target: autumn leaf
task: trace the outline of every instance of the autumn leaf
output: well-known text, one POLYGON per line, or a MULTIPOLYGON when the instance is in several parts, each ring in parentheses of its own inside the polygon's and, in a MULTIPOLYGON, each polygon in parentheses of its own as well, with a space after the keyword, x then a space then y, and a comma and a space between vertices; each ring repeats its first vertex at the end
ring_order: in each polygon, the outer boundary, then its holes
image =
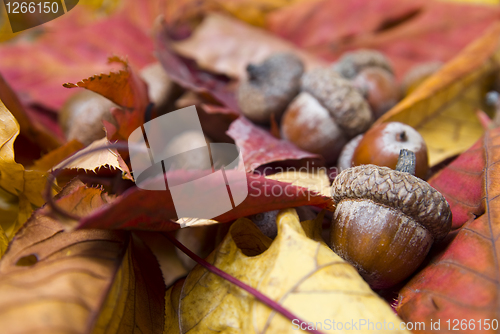
POLYGON ((45 201, 42 196, 42 190, 44 189, 46 180, 46 172, 41 172, 33 170, 26 170, 22 165, 15 162, 14 146, 14 142, 19 134, 19 126, 16 120, 0 100, 0 118, 2 125, 0 133, 0 197, 4 203, 0 209, 0 224, 9 238, 12 238, 14 234, 24 223, 30 216, 34 206, 38 207, 44 204, 45 201))
MULTIPOLYGON (((369 319, 373 322, 393 323, 397 333, 407 332, 398 328, 400 321, 387 304, 374 293, 362 279, 354 268, 331 251, 324 243, 312 240, 305 233, 294 210, 287 209, 280 212, 277 219, 278 235, 273 241, 263 235, 250 220, 242 218, 235 222, 223 242, 206 260, 213 265, 263 293, 306 321, 315 324, 330 319, 344 323, 356 319, 369 319)), ((167 292, 167 316, 177 315, 177 321, 166 321, 165 333, 205 333, 211 331, 230 331, 245 333, 295 333, 298 327, 282 316, 256 300, 252 296, 200 266, 196 266, 184 281, 176 284, 167 292)), ((321 218, 314 221, 306 221, 303 225, 315 225, 305 230, 312 231, 320 228, 321 218)), ((329 333, 335 332, 336 328, 328 330, 325 325, 322 330, 329 333)), ((370 332, 363 328, 360 333, 370 332)))
POLYGON ((35 161, 30 169, 42 171, 46 172, 51 170, 55 166, 84 147, 84 145, 75 139, 68 142, 56 149, 48 153, 41 158, 35 161))
MULTIPOLYGON (((134 229, 156 231, 170 231, 180 228, 180 225, 171 221, 179 218, 176 213, 170 191, 144 190, 137 187, 133 187, 125 192, 110 205, 103 207, 91 215, 83 217, 70 226, 81 228, 126 229, 134 229)), ((231 210, 216 217, 206 223, 222 223, 231 221, 241 217, 252 215, 257 213, 297 206, 310 205, 332 209, 332 200, 330 196, 325 196, 301 187, 268 179, 260 174, 246 174, 246 185, 241 181, 239 171, 229 170, 224 173, 230 179, 237 180, 231 187, 239 188, 245 185, 248 189, 248 196, 237 206, 231 210)), ((192 174, 182 170, 165 173, 167 180, 173 184, 182 184, 192 180, 192 174)), ((192 205, 208 205, 193 201, 193 195, 187 192, 184 197, 175 199, 185 203, 192 203, 192 205)), ((144 188, 148 189, 148 184, 154 185, 160 181, 164 183, 164 177, 154 178, 145 182, 144 188)), ((205 186, 208 198, 215 187, 209 181, 205 186)), ((188 220, 185 226, 198 225, 198 219, 188 220)))
POLYGON ((249 172, 254 170, 261 166, 272 162, 290 160, 298 160, 305 159, 322 160, 321 156, 300 149, 288 141, 277 139, 265 130, 252 123, 243 116, 231 123, 227 133, 241 150, 246 170, 249 172))
POLYGON ((212 13, 207 15, 202 23, 188 39, 177 42, 173 44, 174 49, 181 55, 194 60, 202 68, 217 73, 240 79, 246 77, 246 66, 250 63, 258 63, 273 54, 279 52, 291 52, 297 54, 304 62, 307 69, 324 65, 324 62, 302 50, 298 49, 291 44, 274 36, 263 30, 245 24, 232 18, 219 14, 212 13))
POLYGON ((26 104, 40 104, 57 112, 74 92, 60 86, 65 82, 75 82, 91 74, 119 70, 117 63, 105 64, 111 54, 125 55, 132 66, 140 68, 155 61, 153 54, 154 44, 148 33, 154 19, 161 11, 161 1, 153 0, 142 3, 131 0, 124 0, 110 16, 98 15, 94 10, 81 5, 56 20, 43 25, 46 29, 39 32, 37 38, 30 42, 16 40, 11 43, 0 45, 0 72, 16 92, 27 97, 26 104), (18 55, 36 55, 36 61, 31 57, 21 57, 18 55), (77 31, 79 38, 74 38, 77 31))
POLYGON ((163 67, 171 79, 182 87, 186 89, 212 98, 213 102, 218 102, 229 108, 229 113, 239 115, 239 107, 236 98, 234 85, 228 77, 221 75, 217 75, 200 69, 198 65, 192 60, 182 57, 173 50, 172 42, 168 34, 168 29, 164 26, 156 32, 156 46, 158 58, 163 67))
POLYGON ((118 170, 122 172, 124 180, 125 179, 133 180, 132 176, 128 167, 118 152, 114 149, 104 149, 94 152, 91 154, 87 154, 89 151, 98 149, 98 148, 107 146, 111 144, 106 137, 95 141, 77 153, 81 157, 71 162, 67 161, 73 157, 70 157, 53 167, 53 171, 61 168, 68 169, 83 170, 86 172, 90 171, 96 173, 101 168, 106 168, 112 170, 118 170))
POLYGON ((64 87, 69 88, 81 87, 97 93, 107 98, 116 104, 122 107, 121 109, 116 108, 112 108, 112 113, 118 124, 118 129, 113 124, 104 121, 108 137, 115 140, 121 139, 126 140, 133 131, 144 123, 144 116, 146 109, 150 102, 147 91, 147 85, 132 69, 127 62, 117 57, 111 57, 108 62, 115 62, 120 63, 124 66, 124 70, 117 72, 112 72, 108 75, 97 75, 81 81, 76 84, 70 83, 64 84, 64 87))
MULTIPOLYGON (((35 213, 20 232, 14 238, 0 263, 0 319, 2 331, 10 333, 22 331, 33 333, 77 332, 116 333, 157 333, 162 331, 164 308, 163 294, 165 290, 157 262, 141 241, 124 232, 99 230, 86 230, 66 232, 62 223, 48 216, 49 208, 45 207, 35 213)), ((98 189, 85 187, 81 182, 72 182, 59 196, 58 205, 75 214, 88 214, 111 199, 98 189)))
MULTIPOLYGON (((483 171, 485 164, 485 159, 486 153, 483 144, 485 139, 481 138, 468 150, 464 152, 456 159, 451 163, 432 177, 428 182, 431 186, 443 194, 449 204, 452 211, 452 230, 458 229, 469 220, 481 215, 484 213, 484 206, 483 199, 484 195, 483 186, 483 171)), ((492 131, 498 133, 500 129, 492 131)))
POLYGON ((16 119, 19 124, 21 134, 27 137, 34 144, 38 145, 45 150, 51 150, 56 148, 61 145, 63 139, 55 133, 51 133, 38 122, 34 121, 31 116, 24 107, 18 97, 7 82, 5 80, 1 74, 0 77, 0 99, 16 119))
POLYGON ((496 6, 481 6, 469 4, 459 4, 447 1, 381 0, 377 1, 361 0, 342 2, 331 0, 319 0, 298 3, 269 14, 267 20, 267 26, 270 31, 321 58, 334 61, 347 51, 366 48, 379 50, 390 59, 395 71, 396 77, 400 80, 409 69, 416 65, 431 61, 447 62, 465 47, 483 34, 500 16, 500 9, 496 6))
POLYGON ((305 171, 285 171, 266 176, 266 178, 276 180, 281 182, 290 183, 295 186, 304 187, 311 191, 314 191, 321 194, 326 197, 331 196, 331 186, 330 181, 324 169, 320 169, 307 172, 305 171))
POLYGON ((0 258, 1 258, 7 249, 9 241, 3 230, 0 225, 0 258))
POLYGON ((496 24, 482 37, 470 45, 433 75, 408 96, 378 120, 374 125, 384 122, 395 121, 406 123, 418 130, 425 140, 429 151, 429 165, 433 166, 448 158, 463 152, 475 143, 483 133, 483 129, 479 120, 476 115, 477 110, 483 102, 493 76, 499 68, 500 47, 499 43, 500 24, 496 24))
MULTIPOLYGON (((448 246, 424 269, 419 273, 401 290, 397 310, 399 315, 406 321, 423 321, 428 329, 431 319, 440 319, 441 323, 440 333, 453 333, 453 319, 460 319, 469 324, 471 320, 476 325, 475 330, 470 327, 461 328, 461 332, 475 333, 484 319, 499 319, 498 309, 500 272, 498 245, 500 232, 500 207, 498 203, 500 196, 500 169, 498 162, 500 158, 498 148, 500 141, 499 131, 488 131, 484 138, 485 156, 484 185, 485 193, 485 213, 475 220, 471 219, 461 228, 448 246), (451 322, 448 327, 447 320, 451 322)), ((491 328, 482 327, 484 332, 497 332, 491 328)))

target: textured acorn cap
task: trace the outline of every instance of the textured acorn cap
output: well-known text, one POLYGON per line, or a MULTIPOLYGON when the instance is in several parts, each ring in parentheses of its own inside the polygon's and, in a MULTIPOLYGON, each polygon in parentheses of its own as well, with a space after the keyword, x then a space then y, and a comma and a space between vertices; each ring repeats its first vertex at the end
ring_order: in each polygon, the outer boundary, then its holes
POLYGON ((346 53, 340 58, 338 62, 333 65, 334 70, 341 74, 344 77, 350 79, 354 78, 363 68, 373 66, 380 67, 387 70, 391 73, 393 73, 392 67, 387 58, 381 53, 377 51, 373 50, 365 49, 355 51, 346 53))
POLYGON ((410 174, 393 170, 389 168, 372 165, 364 165, 346 169, 336 177, 332 185, 332 195, 336 204, 345 199, 366 199, 398 210, 415 220, 428 229, 436 240, 444 238, 450 232, 452 215, 449 205, 443 195, 433 188, 426 182, 410 174))
POLYGON ((317 99, 324 108, 328 110, 331 115, 342 130, 350 137, 352 137, 367 130, 373 122, 373 117, 368 104, 359 91, 350 81, 342 78, 332 68, 317 68, 306 73, 302 78, 302 90, 309 93, 317 99))
POLYGON ((240 109, 244 115, 255 122, 268 123, 272 114, 280 116, 290 102, 298 93, 300 89, 300 79, 304 70, 303 64, 299 57, 291 53, 279 53, 267 58, 262 64, 251 64, 247 66, 248 80, 242 81, 238 88, 237 96, 240 109))

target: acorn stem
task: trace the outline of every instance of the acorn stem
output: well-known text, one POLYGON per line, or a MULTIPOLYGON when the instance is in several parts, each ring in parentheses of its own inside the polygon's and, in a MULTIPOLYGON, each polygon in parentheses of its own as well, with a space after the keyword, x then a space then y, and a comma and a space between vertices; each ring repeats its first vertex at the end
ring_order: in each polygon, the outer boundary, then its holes
POLYGON ((409 173, 412 175, 415 175, 416 165, 416 157, 414 152, 406 149, 402 149, 399 154, 398 161, 395 170, 397 171, 409 173))

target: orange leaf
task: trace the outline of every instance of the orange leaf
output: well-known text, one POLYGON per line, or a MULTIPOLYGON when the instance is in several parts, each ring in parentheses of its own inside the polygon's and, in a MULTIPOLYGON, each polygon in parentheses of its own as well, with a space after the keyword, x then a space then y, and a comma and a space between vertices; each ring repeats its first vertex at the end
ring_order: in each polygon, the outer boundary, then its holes
POLYGON ((113 108, 112 112, 118 124, 118 129, 114 132, 111 124, 107 123, 108 137, 115 139, 127 139, 131 132, 144 123, 144 114, 149 103, 150 103, 147 91, 147 85, 132 69, 127 62, 117 57, 111 57, 108 62, 119 62, 123 64, 124 70, 117 72, 112 72, 107 75, 96 75, 78 82, 77 84, 69 83, 62 85, 67 88, 71 88, 82 87, 102 95, 124 109, 113 108))

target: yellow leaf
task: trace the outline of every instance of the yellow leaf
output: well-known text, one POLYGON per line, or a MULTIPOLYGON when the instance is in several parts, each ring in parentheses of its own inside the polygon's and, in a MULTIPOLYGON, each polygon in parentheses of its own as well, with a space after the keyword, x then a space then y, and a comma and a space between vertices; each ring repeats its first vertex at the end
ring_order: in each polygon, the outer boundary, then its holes
POLYGON ((484 131, 476 115, 476 111, 482 108, 486 93, 491 85, 493 77, 500 67, 500 38, 500 24, 496 23, 480 38, 471 44, 438 71, 419 86, 413 92, 377 121, 375 125, 385 122, 396 121, 405 123, 413 127, 421 133, 427 144, 429 152, 429 165, 433 166, 452 156, 459 154, 471 146, 480 138, 484 131))
POLYGON ((16 120, 5 106, 0 100, 0 188, 0 224, 10 239, 13 235, 24 223, 30 215, 32 211, 32 206, 38 207, 44 204, 45 200, 43 199, 42 192, 46 184, 46 172, 27 170, 20 164, 15 162, 14 147, 14 142, 19 133, 19 126, 16 120))
MULTIPOLYGON (((287 209, 281 211, 277 218, 278 235, 266 250, 267 243, 256 226, 249 219, 241 218, 235 222, 223 242, 206 260, 210 263, 263 293, 306 321, 323 324, 322 330, 326 333, 338 332, 335 328, 329 330, 327 322, 333 320, 344 324, 368 318, 373 323, 393 323, 394 330, 377 330, 378 333, 408 333, 398 329, 401 321, 384 301, 374 293, 362 279, 354 268, 331 251, 324 243, 313 240, 306 235, 294 210, 287 209), (250 246, 253 240, 259 240, 250 246)), ((187 277, 181 290, 178 283, 166 293, 167 305, 166 314, 168 318, 165 327, 165 333, 201 333, 216 332, 239 333, 297 333, 297 325, 256 300, 250 295, 234 285, 209 272, 201 266, 196 266, 187 277)), ((317 219, 303 224, 315 224, 315 229, 319 228, 321 221, 317 219)), ((374 329, 364 329, 356 333, 371 333, 374 329)))
POLYGON ((253 25, 264 27, 266 22, 266 18, 267 14, 275 10, 301 2, 306 0, 228 0, 214 0, 214 3, 227 12, 239 19, 253 25))
POLYGON ((317 192, 325 196, 331 197, 330 185, 331 187, 330 181, 326 173, 325 169, 322 168, 312 172, 300 171, 286 171, 266 176, 266 178, 276 180, 282 182, 290 183, 295 186, 305 187, 309 190, 317 192))
MULTIPOLYGON (((49 207, 44 207, 33 214, 22 230, 14 237, 9 248, 0 261, 0 319, 2 333, 135 333, 139 332, 153 334, 161 332, 164 322, 164 285, 157 262, 144 244, 124 231, 94 230, 81 230, 66 232, 64 224, 50 216, 49 207)), ((87 215, 113 199, 96 188, 88 188, 79 181, 74 181, 62 190, 57 202, 60 207, 78 215, 87 215)))
POLYGON ((6 250, 9 242, 7 237, 0 225, 0 258, 2 257, 6 250))
POLYGON ((41 158, 35 161, 31 169, 45 172, 50 170, 56 165, 84 147, 84 145, 75 139, 68 142, 54 150, 48 153, 41 158))

